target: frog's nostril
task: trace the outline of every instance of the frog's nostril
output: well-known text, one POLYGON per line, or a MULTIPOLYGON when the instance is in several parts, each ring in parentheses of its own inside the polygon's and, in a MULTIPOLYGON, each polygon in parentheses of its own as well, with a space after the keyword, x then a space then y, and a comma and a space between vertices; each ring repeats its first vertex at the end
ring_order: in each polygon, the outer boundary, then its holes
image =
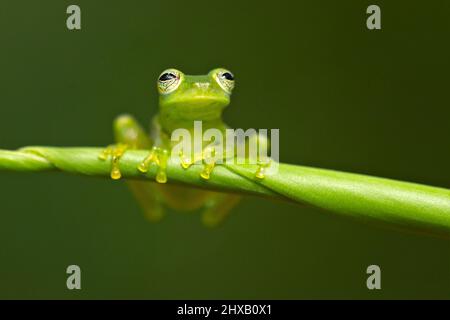
POLYGON ((207 89, 209 87, 209 83, 207 82, 203 82, 205 83, 195 83, 195 86, 201 89, 207 89))

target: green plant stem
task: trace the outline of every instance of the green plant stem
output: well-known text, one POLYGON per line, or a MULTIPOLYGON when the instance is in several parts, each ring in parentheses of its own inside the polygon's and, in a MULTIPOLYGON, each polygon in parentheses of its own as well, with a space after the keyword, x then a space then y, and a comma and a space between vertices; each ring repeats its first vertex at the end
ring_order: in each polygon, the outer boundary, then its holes
MULTIPOLYGON (((177 160, 170 160, 167 167, 168 183, 181 183, 196 187, 228 192, 243 193, 307 204, 333 212, 371 222, 380 222, 407 230, 441 235, 450 236, 450 190, 441 188, 369 176, 287 164, 280 164, 277 174, 268 174, 263 180, 254 178, 256 165, 219 164, 214 170, 209 180, 203 180, 200 176, 202 164, 194 165, 187 169, 183 169, 177 160)), ((102 148, 84 148, 28 147, 16 151, 0 150, 0 170, 19 171, 34 171, 57 170, 85 175, 109 177, 111 162, 97 159, 102 148)), ((145 175, 136 170, 138 165, 148 154, 146 150, 129 150, 120 161, 120 168, 124 178, 135 179, 147 179, 154 181, 157 169, 153 165, 145 175)))

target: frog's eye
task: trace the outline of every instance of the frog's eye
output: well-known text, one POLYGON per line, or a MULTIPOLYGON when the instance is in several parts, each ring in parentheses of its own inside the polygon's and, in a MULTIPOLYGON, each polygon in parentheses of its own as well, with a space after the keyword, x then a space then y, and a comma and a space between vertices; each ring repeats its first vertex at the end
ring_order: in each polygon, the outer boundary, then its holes
POLYGON ((232 75, 230 72, 224 72, 224 74, 223 72, 221 76, 223 76, 221 77, 227 80, 231 81, 235 80, 234 79, 233 73, 232 75))
POLYGON ((232 91, 234 87, 234 78, 233 74, 229 71, 225 70, 220 70, 217 74, 217 75, 216 79, 221 88, 228 93, 231 94, 232 91))
POLYGON ((171 72, 166 72, 168 73, 164 73, 160 76, 159 81, 166 81, 177 78, 175 74, 171 72))
POLYGON ((159 76, 157 84, 159 92, 163 94, 166 94, 176 90, 181 82, 182 77, 182 73, 179 71, 175 69, 168 69, 161 73, 161 75, 159 76))

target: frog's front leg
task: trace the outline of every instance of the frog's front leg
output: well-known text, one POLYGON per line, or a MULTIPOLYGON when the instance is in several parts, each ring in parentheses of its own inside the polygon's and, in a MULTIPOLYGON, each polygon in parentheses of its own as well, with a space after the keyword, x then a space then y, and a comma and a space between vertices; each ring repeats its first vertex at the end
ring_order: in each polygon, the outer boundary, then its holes
POLYGON ((138 169, 140 172, 145 173, 147 172, 151 164, 154 164, 158 166, 156 177, 156 181, 159 183, 167 183, 167 176, 166 171, 169 154, 169 150, 167 148, 154 146, 147 157, 139 164, 138 169))
POLYGON ((129 147, 127 144, 119 143, 117 144, 108 146, 108 147, 101 151, 99 155, 99 159, 101 160, 105 160, 109 157, 111 157, 111 170, 110 175, 112 179, 116 180, 120 179, 122 175, 121 174, 119 166, 119 161, 125 152, 129 147))
POLYGON ((212 172, 220 156, 218 158, 216 155, 216 150, 214 146, 208 146, 201 151, 201 153, 194 154, 193 157, 189 157, 181 150, 179 154, 180 162, 181 166, 185 169, 187 169, 195 163, 200 163, 204 166, 199 176, 205 180, 209 180, 212 172))
POLYGON ((115 139, 117 143, 109 146, 103 150, 101 152, 98 157, 101 160, 105 160, 111 157, 111 178, 115 180, 120 179, 122 175, 121 175, 119 163, 121 158, 128 149, 146 149, 151 148, 152 142, 144 130, 136 121, 132 116, 126 115, 119 115, 114 121, 113 127, 115 139))
MULTIPOLYGON (((127 150, 132 149, 150 149, 152 146, 152 142, 143 128, 137 122, 134 118, 128 115, 121 115, 114 120, 114 133, 117 144, 109 146, 100 153, 99 158, 105 160, 110 157, 111 159, 111 177, 118 180, 121 176, 120 169, 120 159, 127 150)), ((162 199, 153 183, 146 181, 137 181, 129 180, 127 183, 144 212, 147 218, 152 221, 158 221, 163 215, 162 199)))

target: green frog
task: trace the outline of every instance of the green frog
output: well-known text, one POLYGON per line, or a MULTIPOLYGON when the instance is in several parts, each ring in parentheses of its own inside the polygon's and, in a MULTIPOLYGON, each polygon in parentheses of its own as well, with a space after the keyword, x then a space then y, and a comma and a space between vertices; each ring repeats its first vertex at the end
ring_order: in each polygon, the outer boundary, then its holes
MULTIPOLYGON (((120 179, 121 175, 119 165, 120 159, 125 152, 130 149, 149 149, 149 154, 140 164, 137 169, 143 173, 147 172, 148 168, 153 165, 157 166, 156 184, 148 181, 126 181, 148 218, 154 222, 162 218, 164 204, 179 211, 191 211, 202 208, 202 222, 208 226, 215 226, 224 219, 227 214, 240 201, 240 196, 233 194, 228 194, 191 188, 184 186, 167 184, 166 165, 174 146, 171 136, 174 131, 180 129, 186 130, 194 135, 194 121, 201 121, 203 130, 213 128, 226 135, 225 130, 229 127, 222 121, 222 114, 224 110, 230 103, 230 99, 235 83, 234 75, 228 70, 221 68, 214 69, 205 75, 187 75, 176 69, 171 68, 162 72, 157 81, 157 87, 159 94, 159 112, 153 119, 151 123, 151 131, 149 136, 145 131, 131 115, 120 115, 114 122, 114 129, 116 144, 106 148, 98 157, 103 160, 111 157, 111 179, 120 179)), ((207 154, 203 148, 201 155, 195 154, 189 157, 180 152, 180 163, 186 170, 194 163, 199 160, 205 160, 205 154, 211 155, 211 149, 207 154)), ((205 181, 209 179, 215 165, 215 161, 204 161, 204 166, 201 176, 205 181)), ((263 165, 256 171, 256 177, 263 178, 263 165)))

